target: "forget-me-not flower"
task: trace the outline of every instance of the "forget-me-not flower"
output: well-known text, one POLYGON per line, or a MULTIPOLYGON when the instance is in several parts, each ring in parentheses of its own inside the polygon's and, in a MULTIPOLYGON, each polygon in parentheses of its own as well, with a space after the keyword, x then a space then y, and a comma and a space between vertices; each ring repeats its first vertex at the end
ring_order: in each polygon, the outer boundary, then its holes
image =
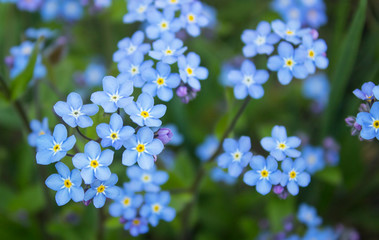
POLYGON ((302 158, 306 161, 307 165, 306 169, 310 174, 314 174, 316 172, 321 170, 325 167, 324 152, 323 148, 321 147, 315 147, 308 145, 303 148, 302 153, 302 158))
POLYGON ((183 5, 181 10, 181 14, 180 18, 184 27, 190 36, 191 35, 192 37, 196 37, 200 35, 200 28, 208 25, 209 21, 205 15, 202 9, 202 3, 198 1, 195 1, 195 2, 183 5))
POLYGON ((291 158, 286 158, 282 163, 281 167, 283 171, 282 178, 280 183, 283 187, 286 186, 289 193, 293 195, 297 195, 299 191, 299 186, 304 187, 308 186, 310 182, 310 177, 309 173, 305 172, 306 166, 307 166, 306 161, 302 158, 297 158, 294 162, 291 158))
POLYGON ((195 152, 197 157, 202 161, 205 161, 209 160, 216 151, 218 147, 219 143, 219 141, 216 136, 212 135, 208 135, 210 136, 207 136, 202 144, 197 147, 195 152))
POLYGON ((366 140, 368 140, 372 139, 376 137, 379 141, 379 102, 375 102, 372 106, 370 112, 362 112, 358 113, 357 117, 356 122, 362 126, 362 129, 360 133, 360 137, 366 140))
POLYGON ((304 203, 302 203, 299 208, 297 215, 297 217, 299 221, 305 224, 309 227, 316 227, 320 225, 322 221, 321 216, 320 218, 317 214, 316 208, 313 207, 304 203))
POLYGON ((44 118, 41 122, 37 120, 32 120, 30 123, 30 127, 32 131, 28 136, 28 142, 30 146, 35 147, 37 146, 37 139, 39 136, 47 134, 47 135, 51 135, 51 133, 48 124, 48 119, 46 118, 44 118))
POLYGON ((59 174, 52 174, 46 179, 45 184, 51 189, 57 192, 55 196, 56 201, 59 207, 68 203, 71 199, 75 202, 79 202, 83 200, 84 195, 84 191, 81 186, 82 180, 80 176, 80 171, 77 169, 73 169, 70 173, 70 169, 62 162, 58 162, 55 166, 59 174))
POLYGON ((175 217, 176 213, 175 209, 172 208, 167 206, 171 200, 169 192, 161 192, 157 193, 149 193, 145 194, 145 203, 142 207, 140 211, 141 216, 147 218, 150 224, 154 227, 158 225, 160 219, 162 219, 167 222, 172 221, 175 217))
POLYGON ((20 10, 24 10, 29 12, 33 12, 37 11, 40 6, 42 2, 42 0, 18 0, 17 2, 17 6, 20 10))
POLYGON ((60 1, 58 0, 45 0, 42 5, 40 11, 41 16, 44 21, 50 21, 56 18, 60 13, 61 6, 60 5, 60 1))
POLYGON ((93 120, 89 116, 95 115, 99 110, 97 104, 88 104, 84 105, 81 97, 78 93, 72 92, 67 97, 67 102, 59 101, 54 105, 54 110, 58 116, 62 117, 63 121, 73 128, 78 126, 82 128, 89 127, 93 125, 93 120))
POLYGON ((61 10, 62 17, 67 21, 77 21, 81 19, 83 15, 83 7, 78 0, 66 0, 62 2, 60 6, 61 10))
POLYGON ((131 58, 127 58, 119 62, 118 67, 120 73, 119 77, 123 77, 127 79, 132 81, 134 87, 141 87, 145 84, 145 80, 141 77, 141 74, 153 66, 154 62, 152 60, 148 60, 144 61, 144 56, 140 53, 135 53, 131 58))
MULTIPOLYGON (((373 90, 375 86, 376 85, 372 82, 367 82, 362 85, 361 89, 355 89, 353 92, 354 95, 358 98, 365 101, 372 101, 374 98, 374 94, 373 90)), ((379 95, 378 96, 379 98, 379 95)))
POLYGON ((330 84, 327 75, 323 73, 319 73, 319 74, 309 76, 304 80, 303 85, 302 92, 303 94, 306 98, 314 100, 324 106, 327 104, 329 98, 330 90, 330 84))
POLYGON ((304 63, 304 64, 307 69, 309 73, 314 74, 316 70, 316 67, 320 69, 326 69, 329 63, 329 61, 326 55, 327 46, 324 40, 322 39, 318 39, 314 41, 312 36, 310 34, 306 34, 303 38, 302 44, 301 47, 305 49, 307 53, 307 57, 304 63))
POLYGON ((175 18, 175 12, 173 9, 167 8, 163 10, 163 13, 155 9, 152 9, 148 12, 147 17, 149 24, 146 29, 146 33, 147 37, 151 39, 155 39, 159 38, 162 34, 166 32, 175 33, 180 30, 182 24, 180 20, 181 19, 175 18))
POLYGON ((284 160, 286 156, 296 158, 300 156, 302 153, 295 149, 300 146, 301 142, 299 138, 294 136, 288 137, 287 136, 286 128, 283 126, 275 126, 272 130, 272 137, 265 137, 261 140, 261 144, 264 149, 269 152, 275 158, 279 161, 284 160))
POLYGON ((280 20, 274 20, 271 24, 274 32, 283 39, 294 44, 298 44, 302 41, 301 40, 300 38, 303 33, 303 30, 301 30, 301 23, 298 21, 294 20, 290 21, 286 24, 284 23, 280 20))
POLYGON ((122 163, 127 166, 131 166, 137 162, 139 166, 143 169, 151 169, 154 164, 154 156, 162 152, 164 147, 163 143, 159 140, 154 138, 154 133, 151 129, 147 127, 142 127, 144 128, 139 129, 137 133, 128 139, 124 144, 126 149, 122 156, 122 163))
POLYGON ((266 160, 263 156, 254 156, 250 163, 250 167, 254 170, 251 170, 245 173, 243 180, 247 185, 252 186, 256 186, 257 192, 263 195, 268 194, 271 190, 272 185, 276 185, 280 183, 282 174, 278 169, 277 171, 278 165, 277 161, 272 157, 268 156, 266 160))
POLYGON ((119 49, 113 54, 113 61, 115 62, 119 62, 124 59, 129 58, 135 54, 135 53, 139 53, 143 55, 143 56, 149 52, 150 48, 150 44, 146 43, 143 43, 144 39, 144 33, 141 31, 136 31, 131 38, 127 37, 118 42, 118 45, 117 45, 119 49))
POLYGON ((211 170, 210 175, 211 179, 216 182, 222 182, 229 185, 235 184, 238 178, 234 177, 233 177, 226 172, 224 170, 217 167, 215 167, 211 170))
POLYGON ((37 150, 36 159, 38 164, 45 165, 55 162, 59 161, 61 159, 66 155, 68 151, 72 149, 76 142, 76 138, 73 135, 67 138, 67 129, 63 124, 59 124, 55 126, 52 136, 47 134, 39 136, 37 139, 37 150))
POLYGON ((124 188, 123 188, 121 193, 114 201, 109 207, 109 212, 111 216, 116 217, 122 217, 125 219, 130 220, 136 217, 137 215, 137 209, 141 206, 143 202, 143 198, 142 195, 136 194, 132 191, 129 190, 124 183, 124 188))
POLYGON ((91 184, 91 188, 90 188, 85 192, 84 197, 84 201, 88 201, 92 199, 93 199, 93 203, 96 208, 100 208, 104 206, 106 199, 107 198, 111 199, 115 199, 120 195, 121 191, 119 187, 115 186, 116 182, 117 184, 118 179, 117 175, 113 173, 109 178, 108 180, 104 181, 96 180, 91 184))
POLYGON ((127 7, 128 9, 128 13, 124 15, 123 20, 124 23, 131 23, 137 21, 144 21, 146 18, 147 10, 151 8, 153 0, 129 0, 128 3, 127 7))
POLYGON ((124 230, 129 230, 131 236, 135 237, 141 234, 147 233, 149 228, 148 227, 148 221, 147 219, 142 217, 137 217, 139 218, 135 218, 132 220, 127 222, 124 226, 124 230))
POLYGON ((187 47, 183 47, 183 42, 179 39, 175 38, 175 34, 165 33, 167 34, 163 34, 161 38, 154 42, 153 43, 153 48, 154 49, 149 52, 149 56, 156 60, 159 60, 165 63, 170 64, 177 62, 179 56, 183 55, 183 54, 187 49, 187 47))
POLYGON ((190 86, 196 90, 200 90, 201 86, 199 80, 203 80, 207 78, 208 76, 208 70, 204 67, 199 66, 200 64, 200 56, 195 53, 191 52, 186 56, 183 55, 178 58, 178 64, 180 76, 182 80, 184 83, 188 83, 190 86))
POLYGON ((89 86, 96 86, 100 85, 103 78, 105 77, 106 73, 106 69, 104 65, 99 63, 93 62, 89 64, 84 72, 83 76, 84 78, 85 84, 89 86))
POLYGON ((151 168, 146 170, 141 168, 137 166, 132 166, 128 168, 127 169, 127 175, 131 181, 131 182, 126 185, 128 185, 128 189, 132 190, 136 192, 144 191, 147 192, 156 192, 160 191, 160 185, 161 185, 167 182, 168 178, 168 174, 166 172, 157 170, 154 166, 151 168))

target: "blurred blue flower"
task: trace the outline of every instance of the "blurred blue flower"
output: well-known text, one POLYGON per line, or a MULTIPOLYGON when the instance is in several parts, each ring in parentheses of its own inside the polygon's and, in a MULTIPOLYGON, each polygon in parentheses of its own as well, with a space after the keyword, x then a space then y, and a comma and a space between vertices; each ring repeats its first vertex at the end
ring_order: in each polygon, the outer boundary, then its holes
POLYGON ((321 147, 316 147, 308 145, 303 148, 302 153, 302 157, 307 163, 306 171, 310 173, 310 174, 314 174, 316 172, 321 170, 325 167, 324 152, 323 148, 321 147))
POLYGON ((283 187, 286 186, 288 191, 291 195, 297 195, 299 191, 299 186, 304 187, 308 186, 310 182, 310 177, 309 173, 305 172, 305 170, 307 166, 306 161, 302 158, 297 158, 294 162, 291 158, 286 158, 282 163, 281 167, 283 171, 282 178, 280 183, 283 187))
POLYGON ((210 175, 211 179, 216 182, 223 182, 226 184, 231 185, 236 183, 237 182, 237 178, 235 177, 233 177, 223 170, 217 167, 215 167, 211 170, 210 175))
POLYGON ((258 25, 256 30, 251 30, 249 29, 244 31, 241 37, 242 41, 246 44, 243 48, 243 53, 245 57, 253 57, 258 54, 263 54, 270 55, 274 50, 273 44, 276 44, 280 40, 279 36, 271 32, 271 27, 269 23, 265 21, 261 21, 258 25))
POLYGON ((283 39, 296 45, 300 43, 301 41, 300 37, 302 36, 301 25, 302 24, 298 21, 290 21, 286 24, 280 20, 274 20, 271 24, 274 32, 283 39))
POLYGON ((307 54, 305 50, 301 48, 298 48, 294 50, 293 46, 289 43, 285 42, 281 42, 278 47, 278 55, 272 56, 268 59, 267 66, 269 70, 274 71, 278 71, 277 75, 279 81, 282 85, 286 85, 290 83, 293 77, 300 79, 305 79, 308 75, 308 71, 304 64, 307 54))
POLYGON ((356 122, 362 126, 362 129, 360 133, 360 137, 366 140, 368 140, 372 139, 376 137, 379 141, 379 131, 378 133, 379 127, 379 102, 375 102, 372 106, 370 112, 362 112, 358 113, 356 122))
POLYGON ((315 100, 323 106, 327 104, 329 98, 330 88, 330 84, 327 75, 323 73, 313 75, 306 78, 303 83, 303 87, 302 92, 305 97, 309 99, 315 100))
POLYGON ((44 21, 50 21, 57 18, 60 13, 61 8, 60 1, 58 0, 45 0, 42 5, 41 8, 40 12, 41 16, 44 21))
POLYGON ((312 35, 308 34, 303 37, 302 45, 300 47, 304 48, 306 50, 307 54, 307 58, 304 63, 305 66, 310 74, 314 74, 316 70, 316 67, 320 69, 326 69, 329 63, 329 61, 326 55, 327 46, 324 40, 322 39, 318 39, 314 41, 312 35))
POLYGON ((180 82, 180 75, 177 73, 171 73, 171 67, 167 64, 162 62, 158 62, 156 66, 156 70, 152 68, 146 70, 142 73, 142 77, 147 83, 143 86, 142 91, 149 94, 153 97, 157 95, 159 99, 166 102, 172 99, 173 95, 173 90, 179 86, 180 82))
POLYGON ((107 8, 111 6, 112 2, 112 0, 94 0, 94 6, 97 8, 107 8))
POLYGON ((146 34, 149 39, 155 39, 159 38, 162 34, 167 32, 174 33, 175 33, 180 30, 182 23, 179 18, 175 18, 175 13, 173 9, 167 8, 163 10, 163 13, 155 9, 152 9, 148 11, 147 15, 147 19, 149 24, 146 29, 146 34))
POLYGON ((242 64, 240 71, 236 70, 231 70, 228 76, 230 82, 234 84, 234 94, 237 99, 245 99, 248 95, 253 98, 256 99, 262 98, 264 94, 264 90, 262 86, 269 78, 269 73, 265 70, 256 70, 254 63, 249 60, 245 60, 242 64))
POLYGON ((96 104, 88 104, 84 105, 81 97, 78 93, 72 92, 67 97, 67 102, 59 101, 54 105, 54 109, 55 113, 63 119, 63 121, 73 128, 78 126, 82 128, 86 128, 93 125, 93 120, 88 116, 92 116, 97 113, 99 109, 96 104))
POLYGON ((299 208, 297 215, 298 220, 303 223, 307 225, 307 227, 315 227, 319 226, 322 222, 322 219, 317 214, 316 208, 313 207, 304 203, 302 203, 299 208))
POLYGON ((32 131, 28 136, 28 144, 33 147, 36 147, 37 145, 37 138, 42 135, 51 135, 51 133, 48 124, 48 119, 45 117, 41 122, 37 120, 32 120, 30 123, 30 127, 32 131))
POLYGON ((102 147, 107 147, 112 146, 116 149, 114 150, 119 150, 125 141, 134 134, 135 130, 132 127, 128 126, 123 126, 123 122, 122 118, 119 114, 115 113, 111 116, 109 124, 103 123, 99 124, 96 128, 96 131, 99 137, 102 139, 101 142, 102 147))
POLYGON ((178 146, 182 144, 184 139, 182 134, 179 131, 176 125, 172 124, 166 124, 166 125, 161 127, 170 129, 173 135, 171 139, 168 144, 169 145, 178 146))
POLYGON ((84 149, 84 153, 78 153, 73 157, 72 161, 75 168, 81 169, 81 175, 85 183, 85 184, 89 184, 93 183, 97 179, 103 181, 107 180, 111 176, 111 172, 108 166, 112 163, 114 154, 113 150, 106 149, 102 152, 100 146, 96 141, 90 141, 85 145, 84 149))
POLYGON ((133 98, 129 96, 133 93, 133 83, 130 81, 122 81, 121 78, 115 78, 111 76, 107 76, 102 79, 103 87, 103 91, 99 91, 92 93, 91 97, 91 101, 97 105, 101 105, 106 113, 111 113, 115 112, 119 108, 123 108, 132 102, 133 98))
POLYGON ((46 39, 50 39, 56 36, 57 35, 57 31, 49 29, 50 28, 38 28, 40 29, 32 28, 28 28, 25 32, 26 37, 30 39, 36 40, 41 37, 43 36, 46 39))
MULTIPOLYGON (((353 92, 354 95, 358 98, 365 101, 372 101, 374 97, 374 93, 373 90, 375 86, 376 85, 372 82, 367 82, 362 85, 361 90, 359 89, 355 89, 353 92)), ((379 93, 378 96, 379 98, 379 93)))
POLYGON ((141 169, 140 167, 136 166, 132 166, 128 168, 127 169, 126 173, 130 180, 130 183, 127 183, 127 188, 135 192, 145 191, 146 192, 156 192, 160 191, 160 185, 166 183, 169 177, 167 173, 163 171, 159 171, 153 166, 152 168, 148 169, 141 169))
POLYGON ((184 4, 187 3, 194 1, 192 0, 155 0, 155 5, 157 8, 164 9, 169 8, 176 11, 177 10, 184 4))
POLYGON ((61 13, 63 18, 67 21, 77 21, 81 19, 83 15, 83 7, 78 0, 66 0, 64 1, 63 1, 61 6, 60 7, 62 12, 61 13))
POLYGON ((126 141, 125 141, 124 145, 126 149, 122 156, 122 163, 127 166, 131 166, 137 162, 139 166, 143 169, 151 169, 154 165, 154 156, 159 154, 163 150, 164 146, 162 142, 158 139, 154 139, 154 133, 151 129, 147 127, 142 127, 144 128, 139 129, 137 133, 131 137, 126 141))
POLYGON ((141 93, 136 102, 133 101, 132 103, 128 105, 124 108, 125 112, 129 115, 133 122, 134 122, 140 126, 157 127, 161 126, 162 122, 159 118, 163 117, 166 112, 167 107, 163 104, 159 104, 154 106, 154 98, 150 94, 146 93, 141 93))
POLYGON ((183 47, 183 42, 179 39, 175 38, 175 35, 167 33, 168 34, 163 34, 161 38, 154 42, 153 43, 153 50, 149 52, 149 56, 156 60, 159 60, 165 63, 170 64, 177 62, 179 56, 183 55, 183 54, 187 49, 187 47, 183 47))
POLYGON ((52 136, 47 134, 39 136, 37 139, 37 152, 36 157, 37 163, 43 165, 47 165, 51 163, 56 162, 65 157, 68 151, 72 149, 76 142, 76 138, 73 135, 67 138, 67 129, 63 124, 59 124, 55 126, 52 136))
MULTIPOLYGON (((149 52, 150 48, 151 47, 149 43, 143 43, 144 39, 144 33, 141 31, 136 31, 131 38, 127 37, 118 42, 118 45, 117 45, 119 49, 113 54, 113 61, 115 62, 119 62, 124 59, 130 58, 132 56, 136 53, 139 53, 143 55, 143 56, 149 52)), ((139 1, 141 0, 136 0, 139 1)))
POLYGON ((143 202, 143 198, 142 195, 136 194, 125 186, 125 184, 124 183, 124 187, 121 192, 121 193, 114 201, 109 207, 109 212, 111 216, 116 217, 120 217, 120 216, 128 220, 130 220, 136 217, 137 215, 137 209, 141 206, 143 202))
POLYGON ((331 228, 321 229, 320 229, 313 227, 314 228, 309 228, 302 239, 305 240, 335 240, 339 239, 339 234, 332 229, 331 228))
POLYGON ((149 193, 145 194, 145 203, 142 207, 140 211, 141 216, 148 219, 149 223, 154 227, 158 225, 160 219, 164 219, 163 220, 168 222, 172 221, 175 217, 176 213, 175 209, 172 208, 167 206, 169 204, 170 200, 170 196, 169 192, 161 192, 159 193, 149 193))
POLYGON ((219 141, 216 136, 212 135, 208 135, 203 142, 203 143, 196 148, 196 155, 201 161, 205 161, 209 160, 211 156, 215 153, 218 147, 219 143, 219 141))
POLYGON ((199 66, 200 64, 200 56, 195 53, 191 52, 186 56, 183 55, 178 58, 178 64, 180 76, 182 80, 184 83, 188 83, 190 87, 194 88, 196 90, 200 90, 201 86, 199 80, 203 80, 207 78, 208 76, 208 71, 209 70, 204 67, 199 66))
POLYGON ((17 3, 17 7, 21 10, 27 11, 30 12, 34 12, 38 10, 42 2, 42 0, 18 0, 17 3))
POLYGON ((142 77, 142 73, 143 73, 148 69, 152 67, 154 63, 152 60, 148 60, 144 61, 144 56, 139 53, 135 53, 130 59, 128 58, 123 60, 119 62, 118 67, 120 73, 119 77, 123 77, 127 79, 132 81, 134 87, 141 87, 145 84, 145 80, 142 77))
POLYGON ((283 126, 274 126, 271 133, 272 137, 265 137, 261 140, 261 144, 264 149, 271 153, 269 154, 279 161, 284 160, 286 156, 295 158, 300 157, 301 154, 302 153, 295 149, 300 146, 301 142, 300 138, 294 136, 288 137, 287 136, 286 128, 283 126))
POLYGON ((88 201, 92 199, 93 199, 93 203, 96 208, 100 208, 104 206, 106 199, 107 198, 111 199, 115 199, 120 195, 121 191, 119 187, 115 186, 116 182, 117 184, 118 179, 117 175, 113 173, 108 180, 104 181, 96 180, 91 184, 91 188, 90 188, 85 192, 84 197, 84 201, 88 201))
POLYGON ((151 8, 153 0, 131 0, 127 2, 127 5, 128 13, 124 15, 123 20, 124 23, 131 23, 137 21, 141 21, 141 22, 145 20, 147 15, 147 10, 151 8))
POLYGON ((127 222, 124 226, 124 230, 129 230, 131 236, 135 237, 139 235, 139 234, 143 234, 148 232, 148 220, 144 218, 140 217, 136 218, 135 218, 132 220, 127 222))
POLYGON ((209 21, 205 15, 202 9, 202 3, 198 1, 194 1, 194 2, 187 4, 182 5, 180 20, 181 19, 183 26, 191 37, 196 37, 200 35, 200 28, 208 25, 209 21))
POLYGON ((248 165, 252 157, 252 153, 250 152, 251 144, 250 138, 242 135, 238 141, 229 138, 224 140, 223 144, 223 148, 225 153, 221 154, 217 159, 218 166, 222 168, 228 168, 228 173, 234 177, 238 177, 241 173, 244 167, 248 165))
POLYGON ((103 78, 105 77, 106 73, 106 69, 104 65, 99 63, 93 62, 89 64, 84 72, 84 80, 87 86, 96 86, 100 85, 103 78))
POLYGON ((58 162, 55 166, 59 174, 53 174, 48 177, 45 182, 46 186, 55 191, 57 191, 55 198, 58 205, 59 206, 65 205, 67 203, 72 199, 75 202, 79 202, 83 200, 84 194, 83 188, 81 186, 82 180, 80 176, 80 171, 77 169, 73 169, 70 173, 70 169, 62 162, 58 162))
POLYGON ((269 156, 265 159, 264 157, 259 155, 260 156, 254 156, 250 163, 250 167, 254 170, 247 171, 244 176, 243 180, 247 185, 252 186, 256 186, 257 192, 263 195, 268 194, 271 190, 272 185, 276 185, 280 183, 282 175, 281 171, 277 170, 278 166, 277 161, 273 157, 269 156))

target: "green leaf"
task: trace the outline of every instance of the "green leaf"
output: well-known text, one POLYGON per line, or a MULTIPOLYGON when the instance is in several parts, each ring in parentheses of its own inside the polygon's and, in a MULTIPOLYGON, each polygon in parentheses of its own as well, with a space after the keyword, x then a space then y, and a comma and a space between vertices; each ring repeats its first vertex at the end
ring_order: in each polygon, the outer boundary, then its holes
POLYGON ((45 201, 44 197, 43 188, 44 187, 39 184, 35 184, 35 185, 28 186, 27 188, 22 191, 17 195, 14 198, 10 203, 9 206, 9 210, 14 211, 16 211, 20 209, 24 209, 30 212, 36 212, 42 209, 45 205, 45 201))
POLYGON ((361 0, 358 9, 350 26, 347 35, 342 43, 340 48, 338 61, 336 62, 335 66, 332 70, 333 74, 331 78, 331 93, 328 106, 326 112, 325 116, 323 120, 323 136, 327 135, 331 129, 332 124, 335 120, 335 116, 339 116, 336 112, 341 104, 348 82, 353 71, 361 40, 362 36, 363 26, 364 28, 366 10, 367 0, 361 0))
POLYGON ((32 80, 35 66, 39 52, 41 42, 45 39, 42 37, 40 37, 35 44, 27 65, 25 69, 17 76, 13 79, 10 86, 11 97, 12 101, 20 97, 25 91, 27 87, 29 82, 32 80))
POLYGON ((319 179, 330 184, 334 185, 338 185, 342 183, 342 175, 340 169, 336 167, 328 167, 321 171, 317 172, 314 176, 319 179))
POLYGON ((181 212, 186 205, 191 201, 193 197, 191 193, 183 193, 179 194, 173 194, 171 195, 171 199, 170 206, 174 208, 177 212, 181 212))
POLYGON ((273 197, 268 199, 268 203, 266 207, 267 215, 270 222, 271 230, 274 232, 279 232, 283 227, 283 222, 284 218, 295 212, 294 209, 294 204, 295 206, 294 199, 296 198, 290 197, 289 197, 285 200, 280 199, 276 197, 273 197))

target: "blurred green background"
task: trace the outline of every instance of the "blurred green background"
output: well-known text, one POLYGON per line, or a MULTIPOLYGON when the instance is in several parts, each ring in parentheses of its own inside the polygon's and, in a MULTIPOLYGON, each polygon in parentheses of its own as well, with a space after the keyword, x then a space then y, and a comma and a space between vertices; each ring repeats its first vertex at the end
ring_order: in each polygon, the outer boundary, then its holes
MULTIPOLYGON (((301 189, 299 196, 280 200, 275 195, 262 196, 239 180, 235 186, 228 186, 215 183, 207 176, 201 185, 200 192, 189 215, 184 210, 193 197, 188 192, 172 195, 172 205, 177 211, 177 218, 171 223, 163 222, 138 239, 254 239, 259 232, 258 222, 263 219, 269 220, 272 231, 281 231, 283 218, 289 214, 296 214, 298 203, 305 202, 316 207, 325 224, 334 226, 340 223, 356 229, 363 239, 379 239, 379 150, 377 141, 360 142, 357 137, 352 137, 344 122, 346 116, 356 114, 360 102, 351 92, 367 81, 379 82, 379 2, 375 0, 363 1, 335 0, 326 2, 329 22, 318 31, 328 44, 328 55, 330 63, 327 73, 331 81, 332 90, 327 109, 321 115, 313 115, 309 109, 310 103, 301 94, 301 80, 295 80, 288 86, 280 85, 273 73, 268 83, 264 85, 265 95, 262 99, 251 101, 233 134, 237 136, 246 135, 252 137, 254 153, 265 154, 259 143, 261 138, 270 134, 271 129, 275 124, 285 125, 290 135, 301 133, 308 134, 313 145, 321 145, 324 136, 333 136, 341 144, 340 163, 337 167, 330 167, 316 174, 307 188, 301 189)), ((269 1, 247 0, 209 0, 203 1, 217 10, 218 25, 214 31, 206 30, 201 37, 185 40, 189 50, 201 55, 202 65, 209 69, 209 79, 202 82, 202 89, 197 98, 185 106, 176 98, 168 104, 168 110, 163 122, 176 124, 185 139, 184 144, 176 149, 175 168, 170 172, 170 180, 162 188, 166 190, 187 187, 192 184, 200 164, 194 153, 195 148, 203 141, 206 135, 213 133, 220 136, 242 102, 234 99, 229 90, 220 85, 218 79, 223 62, 241 54, 242 44, 240 37, 244 29, 254 29, 260 21, 278 19, 278 15, 270 10, 269 1)), ((71 202, 63 207, 57 207, 53 192, 44 185, 44 180, 55 171, 54 166, 38 166, 35 161, 35 151, 26 143, 27 132, 12 104, 0 99, 0 239, 96 239, 100 212, 93 207, 71 202)), ((10 47, 21 44, 24 31, 29 27, 49 27, 58 29, 69 38, 67 53, 58 64, 50 66, 47 79, 29 88, 20 99, 30 120, 47 115, 51 129, 58 121, 51 108, 60 98, 51 91, 45 81, 52 81, 64 95, 77 89, 72 77, 75 71, 84 70, 93 56, 104 57, 110 75, 118 75, 116 66, 112 61, 112 55, 116 50, 118 41, 133 34, 140 24, 122 24, 122 17, 126 12, 125 0, 114 0, 113 6, 98 15, 87 16, 76 24, 43 23, 38 15, 19 11, 14 5, 0 4, 0 74, 8 79, 8 71, 2 59, 9 54, 10 47)), ((105 238, 110 239, 131 238, 116 218, 108 216, 105 222, 105 238)), ((117 157, 111 170, 119 174, 119 182, 126 181, 125 168, 117 157)), ((253 59, 260 69, 265 66, 266 59, 257 57, 253 59)))

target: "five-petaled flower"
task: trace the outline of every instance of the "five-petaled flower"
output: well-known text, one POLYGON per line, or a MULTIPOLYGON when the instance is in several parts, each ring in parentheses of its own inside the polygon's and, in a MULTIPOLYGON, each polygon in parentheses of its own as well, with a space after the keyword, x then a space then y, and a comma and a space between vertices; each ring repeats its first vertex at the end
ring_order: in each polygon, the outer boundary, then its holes
POLYGON ((160 218, 167 222, 172 221, 175 217, 176 213, 175 209, 172 208, 167 206, 169 204, 170 200, 170 196, 169 192, 161 192, 159 193, 147 193, 145 196, 145 203, 142 207, 140 212, 141 216, 147 218, 149 222, 152 226, 157 226, 159 222, 160 218))
POLYGON ((356 121, 358 124, 362 126, 362 129, 360 133, 360 137, 366 140, 368 140, 372 139, 376 137, 379 141, 379 102, 375 102, 372 106, 369 113, 367 112, 362 112, 358 113, 356 121))
POLYGON ((132 166, 127 169, 127 175, 130 179, 130 183, 127 183, 128 189, 129 189, 135 192, 145 191, 146 192, 157 192, 161 190, 160 186, 165 183, 167 182, 169 175, 165 172, 156 170, 155 166, 149 169, 141 169, 140 167, 136 166, 132 166))
POLYGON ((199 80, 203 80, 207 78, 208 76, 208 70, 204 67, 199 66, 200 64, 200 56, 195 53, 191 52, 186 56, 183 55, 178 58, 178 64, 180 76, 181 78, 184 83, 188 83, 190 86, 196 90, 200 90, 201 86, 199 80))
POLYGON ((280 184, 284 187, 286 186, 289 193, 293 195, 297 195, 299 191, 299 186, 304 187, 308 186, 310 182, 310 177, 309 173, 305 172, 306 164, 305 160, 302 158, 297 158, 294 162, 292 159, 288 158, 282 162, 281 167, 283 171, 282 176, 282 178, 280 184))
POLYGON ((84 197, 84 201, 88 201, 92 199, 93 199, 93 203, 96 208, 100 208, 104 206, 106 199, 107 198, 111 199, 115 199, 120 195, 121 191, 118 187, 114 185, 118 182, 118 178, 116 174, 111 174, 111 175, 108 180, 104 181, 96 180, 91 184, 91 188, 90 188, 85 192, 84 197))
POLYGON ((126 184, 124 184, 124 188, 122 189, 121 193, 109 207, 109 212, 111 216, 116 217, 122 217, 125 219, 130 220, 136 217, 137 215, 137 209, 141 206, 143 202, 143 198, 142 195, 136 194, 128 188, 126 184))

